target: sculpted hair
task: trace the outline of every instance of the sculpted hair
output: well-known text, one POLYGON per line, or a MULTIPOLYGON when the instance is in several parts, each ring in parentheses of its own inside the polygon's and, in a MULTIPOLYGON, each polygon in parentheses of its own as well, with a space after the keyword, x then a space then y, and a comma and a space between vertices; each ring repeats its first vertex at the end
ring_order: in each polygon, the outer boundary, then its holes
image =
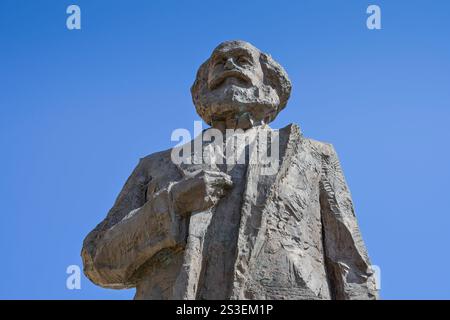
MULTIPOLYGON (((280 102, 275 113, 266 121, 267 123, 273 120, 280 111, 284 109, 290 96, 292 86, 287 74, 283 67, 273 59, 270 55, 260 52, 259 60, 264 74, 263 84, 272 87, 278 94, 280 102)), ((197 112, 205 122, 211 125, 211 120, 206 109, 206 106, 202 105, 200 97, 209 90, 207 84, 208 76, 209 58, 200 67, 197 72, 196 78, 191 88, 191 95, 197 112)))

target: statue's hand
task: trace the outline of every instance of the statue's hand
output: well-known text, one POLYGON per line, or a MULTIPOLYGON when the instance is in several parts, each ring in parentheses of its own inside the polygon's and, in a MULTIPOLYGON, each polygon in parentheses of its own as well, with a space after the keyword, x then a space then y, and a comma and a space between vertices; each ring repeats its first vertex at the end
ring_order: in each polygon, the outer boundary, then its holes
POLYGON ((175 209, 179 214, 183 214, 206 210, 207 209, 215 205, 226 193, 232 186, 232 181, 229 175, 221 172, 209 171, 204 171, 202 170, 192 175, 184 178, 184 179, 174 184, 171 189, 175 209))

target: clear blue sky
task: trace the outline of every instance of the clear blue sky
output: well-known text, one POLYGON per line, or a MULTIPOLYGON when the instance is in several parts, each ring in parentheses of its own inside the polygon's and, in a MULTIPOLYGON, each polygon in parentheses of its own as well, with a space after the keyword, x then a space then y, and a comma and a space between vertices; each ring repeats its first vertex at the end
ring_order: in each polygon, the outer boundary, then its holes
POLYGON ((338 152, 353 196, 359 223, 373 263, 382 269, 382 298, 450 298, 449 250, 450 238, 449 182, 450 96, 450 2, 446 0, 420 1, 343 0, 325 1, 101 1, 97 0, 49 1, 1 0, 0 5, 0 194, 1 200, 0 223, 0 298, 113 299, 132 298, 134 290, 117 291, 98 288, 83 277, 80 290, 66 290, 66 266, 73 264, 81 265, 80 252, 83 237, 104 217, 139 158, 174 145, 169 138, 175 128, 193 128, 193 121, 198 119, 192 104, 189 90, 198 67, 222 40, 243 39, 268 52, 285 67, 293 83, 293 93, 287 107, 271 126, 278 128, 293 122, 298 123, 306 136, 333 143, 338 152), (379 4, 382 10, 382 31, 369 31, 366 27, 366 9, 369 4, 379 4), (82 9, 82 31, 66 30, 66 7, 74 2, 82 9))

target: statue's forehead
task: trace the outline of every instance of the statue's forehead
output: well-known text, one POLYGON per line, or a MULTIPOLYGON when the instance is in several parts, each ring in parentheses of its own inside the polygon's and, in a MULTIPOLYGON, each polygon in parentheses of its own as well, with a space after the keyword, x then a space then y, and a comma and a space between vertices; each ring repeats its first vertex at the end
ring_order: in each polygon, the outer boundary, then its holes
POLYGON ((227 42, 229 43, 224 43, 220 45, 213 51, 212 56, 213 56, 232 53, 246 53, 250 55, 254 55, 257 56, 260 52, 257 48, 250 44, 245 42, 227 42))

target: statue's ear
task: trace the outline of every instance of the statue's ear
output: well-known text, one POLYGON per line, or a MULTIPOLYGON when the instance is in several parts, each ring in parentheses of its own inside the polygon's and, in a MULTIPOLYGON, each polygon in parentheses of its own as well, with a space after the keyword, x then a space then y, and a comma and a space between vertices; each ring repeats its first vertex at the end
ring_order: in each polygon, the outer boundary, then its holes
POLYGON ((264 84, 272 87, 276 91, 278 95, 280 100, 280 104, 278 107, 277 113, 281 111, 285 107, 290 96, 291 88, 292 87, 291 82, 286 72, 282 66, 274 60, 271 56, 261 52, 260 57, 260 62, 264 75, 264 84))
POLYGON ((206 108, 202 104, 200 98, 202 94, 205 94, 205 90, 208 90, 207 84, 208 74, 209 58, 201 65, 197 72, 196 78, 191 88, 191 96, 197 112, 200 116, 206 123, 211 124, 211 119, 208 117, 206 108))

